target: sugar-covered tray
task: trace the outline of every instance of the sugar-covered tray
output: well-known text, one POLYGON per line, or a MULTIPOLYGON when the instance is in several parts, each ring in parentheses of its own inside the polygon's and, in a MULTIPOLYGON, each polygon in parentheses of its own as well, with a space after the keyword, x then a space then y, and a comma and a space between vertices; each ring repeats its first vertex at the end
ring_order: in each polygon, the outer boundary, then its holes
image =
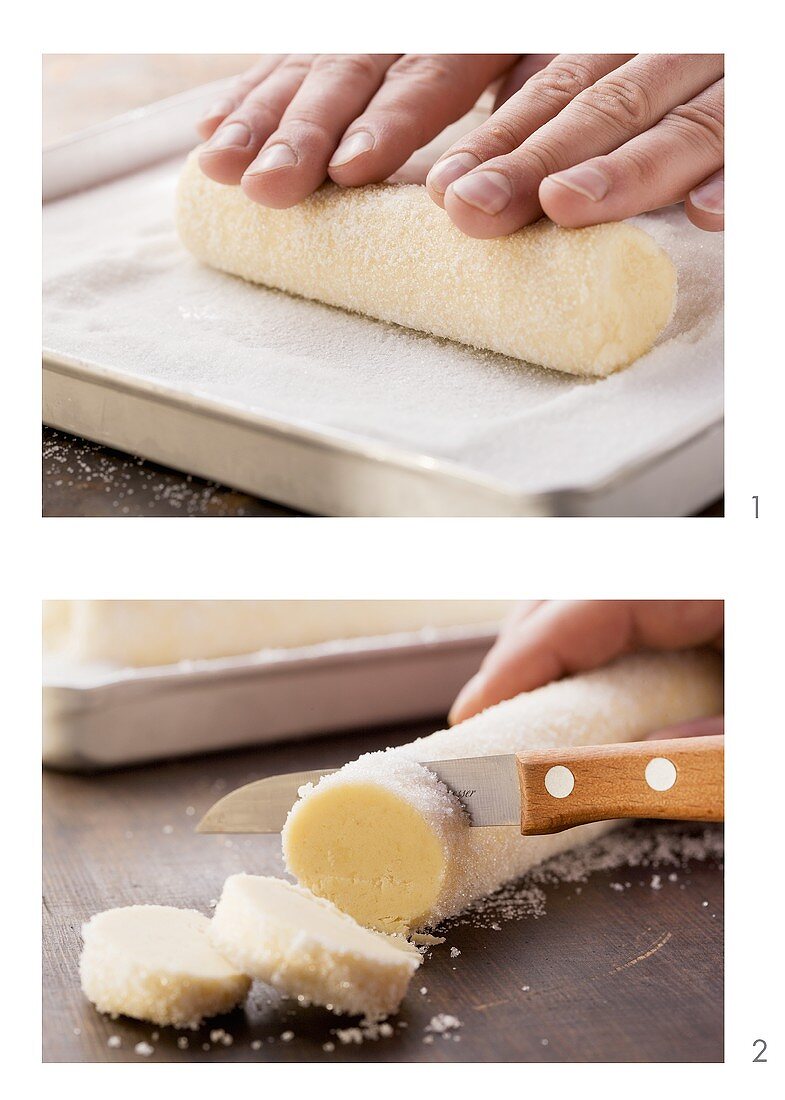
POLYGON ((159 104, 50 148, 44 155, 45 193, 52 197, 44 208, 44 419, 50 425, 313 513, 345 515, 678 515, 697 511, 721 494, 723 484, 722 235, 701 233, 675 207, 636 220, 670 253, 679 274, 679 297, 675 317, 654 348, 629 368, 601 381, 581 380, 247 284, 198 264, 182 247, 173 228, 174 188, 200 95, 191 92, 186 102, 159 104))
POLYGON ((314 736, 331 732, 432 718, 442 720, 459 689, 475 671, 496 634, 492 626, 426 628, 412 632, 323 643, 294 649, 268 650, 237 657, 186 662, 155 668, 123 668, 106 665, 77 664, 55 656, 45 657, 43 699, 43 760, 48 766, 69 770, 95 770, 157 759, 314 736))

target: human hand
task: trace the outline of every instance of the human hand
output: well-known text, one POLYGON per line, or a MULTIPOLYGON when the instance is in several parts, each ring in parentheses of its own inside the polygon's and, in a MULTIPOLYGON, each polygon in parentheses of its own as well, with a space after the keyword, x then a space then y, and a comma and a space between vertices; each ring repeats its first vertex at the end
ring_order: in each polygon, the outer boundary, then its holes
POLYGON ((506 235, 537 219, 543 212, 558 224, 574 228, 624 218, 684 200, 687 216, 699 229, 723 229, 724 96, 723 55, 598 55, 560 54, 539 68, 525 57, 503 83, 502 102, 487 121, 453 145, 432 168, 426 181, 431 198, 444 208, 456 226, 472 237, 491 238, 506 235))
POLYGON ((355 186, 384 180, 403 165, 411 154, 437 136, 446 126, 462 117, 474 104, 486 87, 512 66, 519 55, 291 55, 267 57, 239 79, 225 101, 215 104, 200 124, 201 137, 209 139, 199 154, 199 164, 207 176, 223 184, 240 184, 250 199, 274 208, 291 207, 315 191, 328 176, 342 186, 355 186))
MULTIPOLYGON (((622 655, 641 649, 668 650, 707 646, 723 649, 724 606, 722 601, 601 601, 528 601, 518 605, 500 631, 498 639, 485 658, 478 673, 463 687, 450 712, 450 724, 455 724, 503 700, 571 674, 597 668, 622 655)), ((687 723, 668 732, 668 736, 723 733, 721 717, 687 723)))

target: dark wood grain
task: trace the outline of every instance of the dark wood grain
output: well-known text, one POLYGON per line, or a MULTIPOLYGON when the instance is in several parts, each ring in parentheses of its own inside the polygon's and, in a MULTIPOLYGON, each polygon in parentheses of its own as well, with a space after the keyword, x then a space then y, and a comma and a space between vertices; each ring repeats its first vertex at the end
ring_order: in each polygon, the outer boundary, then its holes
POLYGON ((723 873, 712 863, 695 863, 672 884, 664 874, 661 890, 650 889, 651 870, 620 870, 595 874, 578 889, 569 883, 547 888, 546 916, 500 922, 498 931, 460 924, 448 930, 448 943, 433 949, 414 982, 399 1018, 409 1025, 388 1039, 322 1051, 334 1028, 348 1025, 318 1008, 305 1010, 257 985, 247 1006, 189 1036, 189 1049, 179 1050, 176 1032, 123 1018, 114 1021, 98 1014, 80 993, 77 970, 81 923, 95 912, 114 906, 150 902, 208 909, 227 875, 240 871, 281 874, 280 838, 200 836, 193 829, 201 814, 226 790, 267 774, 340 764, 365 749, 403 742, 429 730, 413 728, 334 737, 88 776, 47 773, 44 778, 44 1057, 46 1061, 311 1061, 721 1061, 723 1054, 723 873), (431 1044, 423 1042, 428 1021, 442 1011, 462 1020, 459 1042, 437 1036, 431 1044), (202 1048, 212 1028, 221 1026, 234 1037, 233 1045, 202 1048), (134 1045, 157 1031, 149 1060, 134 1053, 134 1045), (633 884, 621 894, 610 888, 610 882, 625 877, 633 884), (106 1045, 112 1034, 122 1039, 119 1050, 106 1045), (290 1043, 279 1039, 286 1030, 295 1032, 290 1043))
MULTIPOLYGON (((43 431, 43 516, 48 517, 104 516, 122 517, 159 516, 224 517, 279 517, 305 514, 221 485, 163 467, 83 439, 45 427, 43 431)), ((723 516, 724 510, 721 499, 702 512, 702 516, 723 516)))
POLYGON ((179 472, 44 426, 43 433, 43 513, 44 517, 108 516, 126 518, 173 516, 184 517, 284 517, 304 514, 213 482, 179 472))

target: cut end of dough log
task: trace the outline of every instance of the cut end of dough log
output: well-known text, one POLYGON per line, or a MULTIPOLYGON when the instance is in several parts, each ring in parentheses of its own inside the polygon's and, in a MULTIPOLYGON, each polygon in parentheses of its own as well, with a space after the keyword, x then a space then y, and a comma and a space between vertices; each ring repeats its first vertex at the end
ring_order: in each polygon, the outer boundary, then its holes
POLYGON ((178 187, 177 225, 183 243, 203 263, 250 281, 421 331, 575 375, 601 378, 627 365, 649 350, 668 322, 675 303, 676 275, 670 259, 646 232, 625 223, 610 223, 582 229, 563 229, 544 219, 507 237, 480 241, 460 232, 420 185, 386 184, 344 189, 329 184, 289 210, 272 210, 249 200, 240 187, 223 186, 207 178, 198 167, 198 150, 189 156, 178 187))
POLYGON ((421 958, 416 948, 400 937, 385 936, 365 928, 328 901, 314 896, 310 891, 277 878, 239 874, 227 878, 211 924, 210 937, 217 950, 245 972, 288 995, 341 1012, 377 1019, 396 1012, 421 958))
POLYGON ((194 910, 152 905, 142 905, 115 909, 97 914, 83 926, 83 949, 80 961, 80 975, 83 992, 99 1011, 113 1015, 124 1015, 161 1025, 196 1028, 204 1018, 228 1012, 244 999, 250 987, 250 979, 231 965, 209 941, 210 919, 194 910))
POLYGON ((303 884, 371 928, 405 932, 434 925, 549 858, 598 835, 612 825, 602 822, 546 836, 522 837, 516 827, 472 828, 457 798, 420 762, 516 752, 527 749, 632 741, 679 722, 722 713, 722 662, 714 652, 691 652, 629 656, 608 667, 563 680, 504 702, 457 726, 402 747, 367 755, 304 789, 288 817, 281 837, 287 869, 303 884))

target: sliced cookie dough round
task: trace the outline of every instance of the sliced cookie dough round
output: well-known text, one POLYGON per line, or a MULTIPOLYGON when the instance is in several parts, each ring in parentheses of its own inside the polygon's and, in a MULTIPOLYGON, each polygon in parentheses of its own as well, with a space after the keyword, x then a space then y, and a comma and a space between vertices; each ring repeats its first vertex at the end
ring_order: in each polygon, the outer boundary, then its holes
POLYGON ((105 911, 94 916, 82 927, 84 945, 79 966, 83 992, 99 1011, 116 1016, 121 1014, 161 1025, 197 1028, 204 1018, 229 1011, 246 997, 251 980, 226 960, 212 944, 209 937, 210 919, 195 910, 153 905, 137 905, 105 911))
POLYGON ((318 898, 306 889, 277 878, 239 874, 227 878, 210 927, 210 939, 217 950, 241 970, 288 995, 342 1012, 378 1019, 397 1011, 422 956, 404 937, 390 936, 364 928, 326 899, 318 898))

